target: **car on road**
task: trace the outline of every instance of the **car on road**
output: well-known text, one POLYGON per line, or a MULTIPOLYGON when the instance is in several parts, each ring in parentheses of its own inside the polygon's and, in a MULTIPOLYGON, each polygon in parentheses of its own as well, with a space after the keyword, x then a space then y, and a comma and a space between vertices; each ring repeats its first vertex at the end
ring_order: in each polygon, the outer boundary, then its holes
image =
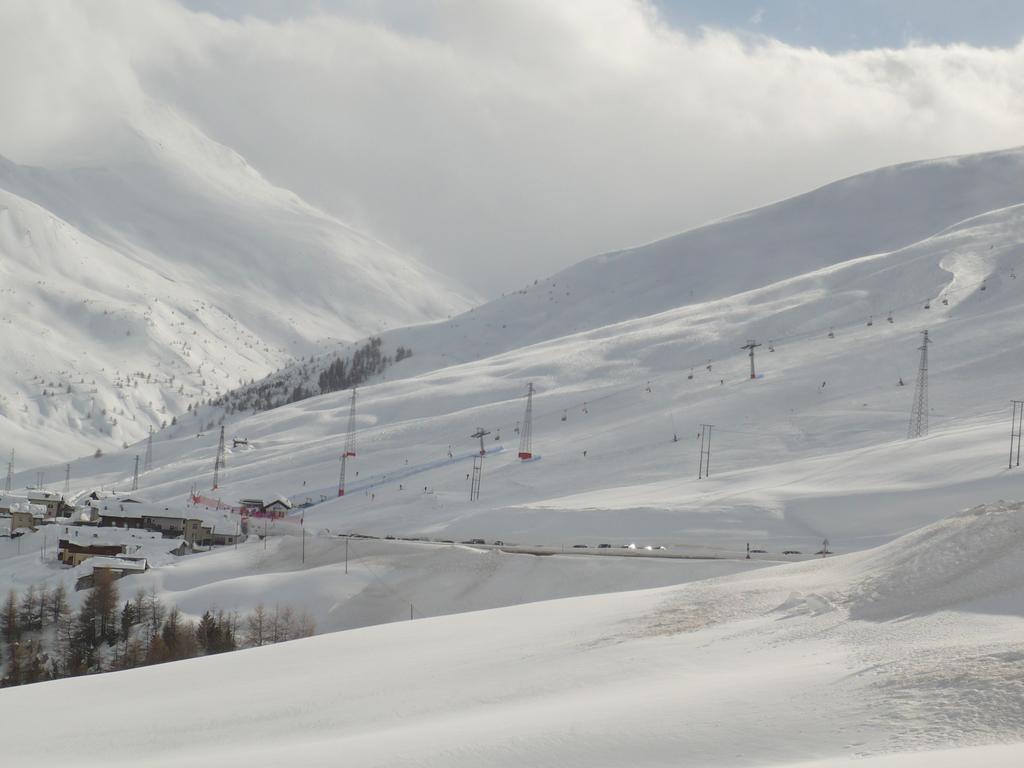
POLYGON ((602 543, 598 545, 599 550, 600 549, 607 549, 611 548, 611 545, 607 543, 602 543))
POLYGON ((756 548, 758 549, 749 549, 750 553, 755 554, 763 554, 768 552, 764 549, 756 548))
POLYGON ((493 542, 493 546, 503 546, 506 544, 501 540, 496 540, 493 542))
POLYGON ((644 550, 649 551, 653 551, 653 546, 649 545, 645 545, 643 548, 644 550))
POLYGON ((656 550, 666 550, 667 548, 663 545, 658 545, 653 548, 656 550))
POLYGON ((630 543, 625 545, 624 545, 620 548, 633 550, 637 549, 637 547, 635 543, 630 543))
POLYGON ((580 549, 584 548, 588 548, 588 545, 584 544, 576 544, 572 547, 575 548, 580 549))
POLYGON ((784 550, 781 554, 788 555, 797 555, 802 554, 801 551, 797 550, 784 550))

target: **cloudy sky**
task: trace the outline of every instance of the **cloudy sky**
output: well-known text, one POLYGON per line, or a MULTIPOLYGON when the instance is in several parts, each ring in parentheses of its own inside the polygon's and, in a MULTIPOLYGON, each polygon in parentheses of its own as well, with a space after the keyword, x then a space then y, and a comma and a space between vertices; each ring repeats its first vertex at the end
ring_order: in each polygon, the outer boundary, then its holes
POLYGON ((1019 2, 984 0, 970 4, 933 0, 788 0, 722 3, 711 0, 189 0, 184 5, 168 0, 6 0, 0 6, 0 105, 0 155, 26 163, 87 162, 82 144, 102 142, 111 121, 124 118, 139 98, 163 101, 236 150, 273 181, 491 296, 591 255, 655 239, 858 172, 891 163, 1024 144, 1024 8, 1019 2))

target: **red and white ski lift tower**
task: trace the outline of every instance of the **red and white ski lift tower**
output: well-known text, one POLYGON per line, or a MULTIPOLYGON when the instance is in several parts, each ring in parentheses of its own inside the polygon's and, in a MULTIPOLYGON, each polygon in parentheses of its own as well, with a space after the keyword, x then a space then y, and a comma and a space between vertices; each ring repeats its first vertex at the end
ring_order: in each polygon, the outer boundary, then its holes
POLYGON ((534 392, 534 386, 532 382, 528 384, 527 399, 525 413, 520 432, 520 442, 518 458, 525 461, 533 458, 532 449, 532 400, 534 392))
POLYGON ((492 433, 479 426, 476 431, 470 436, 473 438, 478 438, 480 442, 480 448, 479 455, 482 456, 486 455, 486 451, 483 438, 492 433))
POLYGON ((345 496, 346 467, 348 459, 356 457, 355 444, 355 424, 356 402, 356 388, 353 386, 351 397, 345 442, 341 458, 338 492, 338 497, 345 496))
POLYGON ((762 345, 753 340, 748 340, 746 344, 740 349, 749 350, 750 366, 750 379, 756 379, 754 360, 754 350, 762 345))

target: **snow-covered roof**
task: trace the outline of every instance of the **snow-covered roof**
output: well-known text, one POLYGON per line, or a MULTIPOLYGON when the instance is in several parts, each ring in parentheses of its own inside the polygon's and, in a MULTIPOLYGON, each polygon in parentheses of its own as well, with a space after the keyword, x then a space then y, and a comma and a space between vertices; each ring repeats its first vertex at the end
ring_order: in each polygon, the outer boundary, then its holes
POLYGON ((59 501, 64 497, 60 494, 54 492, 43 490, 29 490, 27 495, 29 501, 59 501))
POLYGON ((125 571, 142 572, 148 568, 146 558, 127 559, 116 557, 92 557, 87 562, 93 569, 102 568, 116 569, 125 571))

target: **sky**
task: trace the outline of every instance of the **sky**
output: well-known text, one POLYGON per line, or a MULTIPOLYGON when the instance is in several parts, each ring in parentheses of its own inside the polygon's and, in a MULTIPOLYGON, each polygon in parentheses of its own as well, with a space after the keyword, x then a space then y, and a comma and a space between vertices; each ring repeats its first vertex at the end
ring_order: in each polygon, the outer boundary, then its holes
POLYGON ((641 244, 862 171, 899 162, 1024 144, 1024 5, 990 0, 962 4, 938 0, 780 0, 773 2, 685 0, 294 0, 52 0, 10 0, 0 5, 0 105, 0 156, 30 164, 95 164, 114 156, 112 124, 129 123, 146 99, 168 105, 244 157, 265 176, 335 215, 467 284, 486 297, 510 291, 594 254, 641 244))

